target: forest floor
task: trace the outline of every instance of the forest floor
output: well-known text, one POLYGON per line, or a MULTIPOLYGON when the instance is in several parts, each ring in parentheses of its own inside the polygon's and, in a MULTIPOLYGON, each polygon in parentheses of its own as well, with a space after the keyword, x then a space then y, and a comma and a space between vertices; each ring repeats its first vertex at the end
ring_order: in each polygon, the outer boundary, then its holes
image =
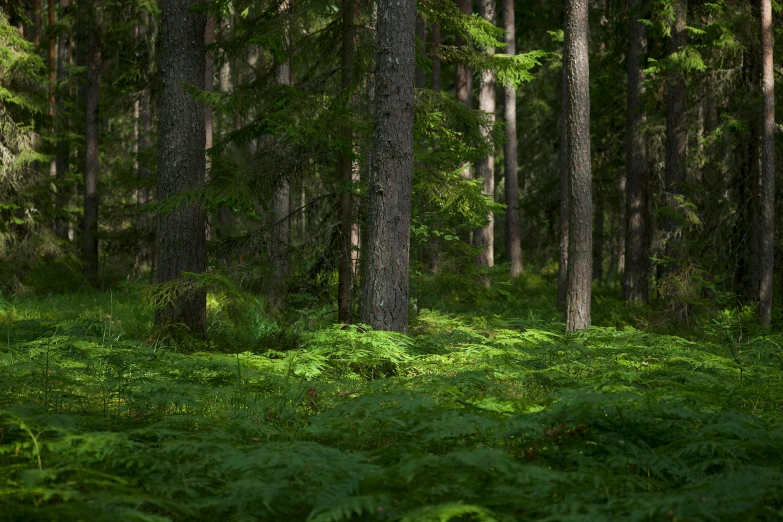
POLYGON ((412 320, 410 336, 329 326, 329 317, 311 310, 281 331, 257 302, 236 311, 210 297, 210 351, 174 344, 162 332, 150 339, 151 315, 133 291, 0 298, 0 519, 24 521, 337 521, 342 520, 463 521, 742 521, 783 519, 783 335, 754 331, 747 311, 727 308, 692 317, 689 326, 664 321, 666 312, 626 306, 608 289, 595 295, 594 322, 599 325, 582 334, 565 337, 554 307, 554 283, 530 275, 515 283, 497 281, 498 292, 483 303, 444 295, 412 320))

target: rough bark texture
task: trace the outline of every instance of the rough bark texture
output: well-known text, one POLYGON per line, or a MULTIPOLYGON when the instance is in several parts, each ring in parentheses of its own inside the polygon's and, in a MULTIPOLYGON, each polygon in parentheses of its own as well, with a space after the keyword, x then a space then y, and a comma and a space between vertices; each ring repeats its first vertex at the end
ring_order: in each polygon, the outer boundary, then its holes
MULTIPOLYGON (((145 85, 141 92, 137 103, 138 109, 138 118, 136 128, 136 147, 137 202, 137 206, 142 206, 152 202, 150 158, 152 143, 152 117, 150 91, 149 87, 145 85)), ((155 218, 147 212, 138 212, 136 220, 137 232, 139 236, 138 248, 136 254, 136 266, 139 271, 148 267, 154 270, 155 218)), ((150 27, 148 14, 144 11, 138 23, 138 47, 144 47, 148 44, 150 27)), ((149 77, 150 72, 148 69, 144 71, 145 77, 149 77)))
MULTIPOLYGON (((215 64, 212 53, 206 53, 205 72, 205 91, 210 92, 214 92, 215 64)), ((213 110, 211 106, 205 106, 205 131, 206 137, 205 150, 209 150, 213 145, 213 110)), ((205 46, 211 45, 215 40, 215 21, 213 17, 209 17, 207 20, 204 35, 204 42, 205 46)), ((206 166, 208 171, 210 164, 209 156, 206 159, 206 166)))
MULTIPOLYGON (((505 203, 507 207, 505 222, 505 235, 510 274, 512 278, 519 276, 522 272, 520 220, 519 211, 519 194, 518 171, 517 142, 516 99, 516 89, 510 84, 505 86, 504 118, 506 123, 507 142, 504 147, 505 195, 505 203)), ((515 55, 515 19, 514 0, 503 0, 503 20, 506 33, 505 39, 506 47, 503 51, 510 55, 515 55)))
POLYGON ((605 245, 605 237, 604 233, 605 225, 605 196, 602 186, 604 182, 599 172, 598 178, 593 189, 594 210, 593 215, 593 247, 592 251, 593 259, 593 267, 592 278, 598 282, 603 282, 605 276, 603 268, 603 257, 605 245))
MULTIPOLYGON (((58 202, 62 209, 67 205, 71 195, 65 185, 63 179, 67 175, 70 159, 70 150, 69 141, 62 136, 63 126, 67 129, 70 125, 70 120, 64 117, 66 110, 63 100, 64 95, 57 96, 55 109, 61 128, 60 136, 56 145, 56 156, 55 165, 59 191, 58 202)), ((57 83, 64 85, 67 73, 66 69, 71 61, 71 35, 69 31, 63 31, 59 34, 57 64, 57 83)), ((55 231, 60 239, 68 239, 70 234, 70 225, 67 219, 60 218, 55 221, 55 231)), ((61 16, 65 15, 70 7, 70 0, 60 0, 59 4, 61 16)))
POLYGON ((366 263, 361 293, 362 300, 361 321, 377 329, 408 333, 408 298, 410 234, 410 219, 413 159, 413 137, 416 4, 414 0, 378 0, 377 46, 374 101, 374 121, 368 196, 366 263))
MULTIPOLYGON (((352 322, 353 308, 352 298, 355 269, 353 261, 354 248, 358 246, 354 240, 353 195, 349 187, 353 186, 353 155, 347 152, 341 155, 338 164, 343 190, 339 196, 341 249, 338 272, 338 319, 340 323, 348 324, 352 322)), ((343 25, 342 44, 342 86, 346 99, 346 103, 350 103, 352 93, 348 92, 352 88, 355 45, 355 38, 356 0, 342 0, 342 21, 343 25)), ((352 146, 353 142, 352 130, 349 125, 343 132, 343 139, 352 146)))
MULTIPOLYGON (((421 15, 417 15, 416 24, 416 33, 417 43, 420 51, 425 54, 427 33, 426 26, 426 20, 421 15)), ((426 80, 425 71, 417 66, 415 74, 415 86, 418 88, 424 88, 426 80)))
MULTIPOLYGON (((667 112, 666 127, 665 158, 665 190, 671 195, 676 195, 682 193, 679 185, 686 180, 687 128, 687 120, 686 116, 687 102, 686 79, 683 71, 674 71, 669 75, 666 91, 666 108, 667 112)), ((671 30, 671 35, 667 41, 667 51, 669 55, 679 52, 686 45, 686 24, 687 0, 678 0, 675 4, 675 18, 671 30)), ((668 235, 667 254, 672 258, 676 260, 679 256, 674 245, 677 241, 676 237, 679 231, 675 220, 668 217, 665 221, 665 227, 668 235)))
POLYGON ((626 135, 626 231, 625 254, 624 296, 628 302, 649 302, 649 245, 648 222, 648 163, 646 142, 639 128, 647 121, 642 101, 644 74, 642 61, 646 53, 647 41, 644 24, 639 21, 642 15, 639 9, 642 0, 631 0, 628 7, 630 42, 627 60, 628 76, 627 126, 626 135))
MULTIPOLYGON (((57 71, 56 60, 56 40, 52 29, 55 23, 55 0, 48 0, 47 4, 49 33, 48 38, 48 87, 49 101, 48 112, 52 128, 54 131, 55 111, 55 92, 57 71)), ((50 176, 55 177, 57 172, 56 163, 56 154, 50 158, 50 176)))
MULTIPOLYGON (((441 89, 441 61, 438 57, 432 56, 432 90, 436 93, 440 93, 441 89)), ((441 43, 441 35, 440 26, 438 23, 434 23, 432 27, 432 45, 437 48, 441 43)))
POLYGON ((566 97, 568 169, 570 182, 569 213, 569 231, 566 308, 566 332, 588 329, 591 322, 592 240, 592 203, 590 139, 590 108, 588 38, 588 0, 567 0, 566 19, 566 97))
POLYGON ((88 55, 86 101, 85 156, 86 160, 84 178, 84 212, 82 226, 82 258, 85 268, 85 276, 93 285, 98 283, 98 188, 99 166, 99 143, 98 138, 99 120, 100 78, 101 62, 100 29, 95 19, 96 13, 91 13, 92 19, 90 25, 88 39, 88 55))
MULTIPOLYGON (((491 115, 489 124, 482 129, 483 137, 488 138, 495 120, 496 101, 495 84, 495 74, 491 71, 485 70, 480 73, 478 109, 491 115)), ((494 266, 494 214, 489 214, 488 223, 474 232, 474 245, 483 249, 479 255, 477 261, 480 266, 490 267, 494 266)), ((494 173, 495 161, 494 154, 491 153, 476 163, 476 178, 483 179, 484 194, 490 199, 494 199, 494 173)), ((495 0, 480 0, 479 5, 480 15, 491 23, 495 22, 496 15, 495 0)), ((493 53, 495 52, 491 49, 486 52, 493 53)))
POLYGON ((771 0, 761 0, 760 18, 761 24, 761 49, 762 69, 761 76, 762 98, 762 143, 761 166, 761 218, 760 257, 759 314, 761 323, 766 327, 770 327, 773 292, 774 244, 775 214, 775 111, 774 88, 773 49, 774 44, 771 0))
MULTIPOLYGON (((568 164, 568 128, 566 78, 566 66, 568 59, 567 55, 568 49, 564 42, 563 55, 563 64, 561 78, 561 102, 559 122, 560 140, 559 160, 560 176, 559 241, 560 240, 558 282, 558 296, 557 305, 559 310, 565 312, 566 308, 569 229, 569 214, 570 178, 568 164)), ((565 31, 569 30, 566 25, 565 31)))
MULTIPOLYGON (((205 106, 187 92, 183 83, 204 90, 205 66, 204 33, 206 21, 204 15, 192 10, 199 0, 161 0, 161 52, 160 65, 161 87, 158 110, 160 151, 159 174, 159 198, 164 199, 203 185, 205 173, 205 106)), ((204 211, 197 205, 185 205, 158 217, 158 246, 159 258, 156 282, 167 282, 180 278, 183 272, 204 272, 206 267, 206 220, 204 211)), ((176 303, 157 310, 155 320, 157 325, 183 323, 194 335, 204 337, 206 328, 206 292, 202 290, 182 296, 176 303)))
MULTIPOLYGON (((290 256, 289 252, 290 236, 290 190, 288 181, 284 179, 274 195, 273 208, 273 216, 274 224, 272 232, 271 249, 276 278, 275 283, 276 287, 273 291, 273 303, 279 307, 283 305, 284 291, 290 271, 290 256)), ((278 66, 276 73, 276 84, 281 85, 291 86, 291 72, 290 61, 287 59, 278 66)), ((284 0, 279 7, 282 12, 287 11, 289 7, 289 0, 284 0)), ((288 37, 286 33, 284 45, 287 53, 289 45, 288 37)))

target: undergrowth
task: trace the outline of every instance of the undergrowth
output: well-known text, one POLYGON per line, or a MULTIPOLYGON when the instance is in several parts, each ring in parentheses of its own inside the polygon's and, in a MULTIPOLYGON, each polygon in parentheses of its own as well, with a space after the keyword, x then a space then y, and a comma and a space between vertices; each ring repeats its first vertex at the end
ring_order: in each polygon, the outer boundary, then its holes
POLYGON ((753 331, 739 309, 704 319, 700 335, 665 335, 634 328, 650 318, 599 292, 595 309, 598 326, 583 334, 566 337, 551 304, 551 284, 531 276, 478 304, 462 300, 435 302, 413 320, 409 336, 327 325, 316 317, 299 318, 288 331, 263 318, 261 306, 229 320, 216 305, 210 310, 211 350, 187 354, 164 337, 147 338, 151 319, 131 293, 100 293, 0 300, 0 518, 24 521, 339 521, 343 520, 438 521, 740 521, 783 520, 783 336, 753 331))

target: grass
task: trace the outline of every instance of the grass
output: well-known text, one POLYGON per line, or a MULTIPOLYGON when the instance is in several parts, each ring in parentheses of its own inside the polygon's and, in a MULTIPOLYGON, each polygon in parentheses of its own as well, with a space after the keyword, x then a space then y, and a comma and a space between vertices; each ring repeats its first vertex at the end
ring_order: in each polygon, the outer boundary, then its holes
POLYGON ((10 520, 336 521, 341 520, 470 521, 554 520, 561 521, 636 520, 640 521, 783 520, 783 336, 755 331, 744 310, 704 313, 676 336, 677 323, 662 323, 656 313, 623 305, 610 290, 598 290, 594 310, 596 326, 584 334, 565 337, 553 306, 552 282, 530 276, 513 284, 498 280, 489 295, 443 294, 411 322, 411 336, 332 327, 312 313, 283 330, 266 318, 259 303, 229 314, 218 299, 210 300, 211 350, 191 353, 161 336, 149 340, 151 316, 132 293, 114 292, 2 298, 0 313, 0 512, 10 520))

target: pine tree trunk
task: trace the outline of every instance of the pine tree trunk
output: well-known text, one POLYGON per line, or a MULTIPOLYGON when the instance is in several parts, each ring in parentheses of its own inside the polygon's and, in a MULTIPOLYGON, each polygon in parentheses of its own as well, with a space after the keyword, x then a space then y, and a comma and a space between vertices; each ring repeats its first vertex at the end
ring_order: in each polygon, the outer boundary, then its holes
POLYGON ((361 293, 361 321, 378 330, 387 330, 408 333, 408 299, 411 201, 413 158, 413 140, 416 1, 400 3, 392 0, 378 0, 377 49, 375 79, 373 136, 368 194, 367 237, 364 272, 361 293))
MULTIPOLYGON (((290 242, 290 192, 288 180, 283 180, 275 193, 273 203, 273 219, 274 224, 272 232, 271 250, 275 273, 275 288, 273 292, 273 303, 279 307, 283 306, 285 287, 290 271, 290 260, 288 251, 290 242)), ((291 75, 290 56, 285 61, 280 64, 276 72, 276 83, 280 85, 291 86, 291 75)), ((284 0, 280 5, 280 11, 285 14, 290 5, 290 0, 284 0)), ((289 42, 288 37, 286 33, 284 45, 285 52, 289 54, 289 42)))
MULTIPOLYGON (((426 24, 426 20, 421 15, 417 15, 416 22, 416 33, 417 43, 421 51, 426 54, 426 39, 427 35, 426 24)), ((415 86, 420 89, 425 87, 426 78, 424 70, 417 66, 415 74, 415 86)))
POLYGON ((598 282, 603 282, 605 274, 603 268, 603 258, 605 238, 605 197, 602 186, 604 182, 600 177, 596 181, 594 193, 593 232, 593 247, 592 251, 593 259, 593 279, 598 282))
MULTIPOLYGON (((687 100, 686 80, 683 71, 674 71, 669 75, 666 91, 666 108, 667 112, 666 125, 665 160, 665 188, 671 197, 681 194, 680 184, 684 183, 686 179, 687 141, 687 120, 686 116, 687 100)), ((687 0, 675 0, 675 19, 671 28, 671 35, 667 41, 667 51, 669 55, 679 52, 686 44, 686 26, 687 0)), ((665 220, 665 226, 667 234, 667 255, 678 262, 681 255, 675 245, 681 241, 676 237, 680 233, 676 221, 670 217, 665 220)))
MULTIPOLYGON (((140 207, 151 202, 152 198, 150 187, 151 176, 150 167, 150 150, 152 146, 152 121, 150 92, 149 85, 144 85, 137 101, 138 113, 136 128, 136 164, 137 186, 137 206, 140 207)), ((147 267, 152 268, 153 262, 152 248, 153 250, 155 229, 153 219, 148 212, 137 212, 136 223, 137 233, 139 237, 135 263, 136 269, 140 271, 147 267)), ((145 11, 137 25, 138 37, 137 43, 140 47, 146 45, 149 38, 149 16, 145 11)), ((145 79, 149 78, 150 70, 145 70, 144 75, 145 79)))
POLYGON ((773 288, 775 210, 775 115, 773 53, 774 44, 771 0, 761 0, 760 18, 761 24, 761 54, 762 122, 761 187, 760 193, 761 197, 760 277, 759 308, 760 321, 764 327, 770 327, 771 319, 773 288))
MULTIPOLYGON (((204 90, 205 66, 204 33, 206 20, 204 15, 193 10, 199 0, 161 0, 161 50, 160 65, 161 89, 158 107, 160 151, 158 193, 162 200, 203 185, 205 174, 205 159, 204 150, 206 139, 204 105, 196 100, 185 88, 183 83, 204 90)), ((168 282, 181 278, 183 272, 203 273, 206 268, 206 219, 204 210, 194 203, 160 215, 158 221, 158 267, 156 275, 157 282, 168 282)), ((174 306, 169 305, 156 310, 155 325, 184 324, 194 336, 204 337, 206 332, 206 291, 200 290, 182 296, 174 306)))
MULTIPOLYGON (((495 96, 495 76, 493 72, 488 70, 483 70, 480 74, 478 109, 491 115, 489 124, 482 129, 483 136, 488 140, 495 120, 496 101, 495 96)), ((474 245, 483 249, 479 255, 477 261, 480 266, 489 267, 494 266, 494 216, 491 212, 488 216, 488 223, 474 232, 474 245)), ((495 160, 494 155, 491 151, 490 154, 477 162, 476 169, 476 179, 483 179, 484 193, 491 201, 494 197, 494 174, 495 160)), ((479 7, 480 15, 491 23, 495 23, 495 0, 479 0, 479 7)), ((486 52, 493 53, 495 52, 491 49, 486 52)))
POLYGON ((631 0, 628 7, 630 42, 627 60, 628 76, 628 89, 626 141, 626 230, 625 253, 624 296, 628 302, 649 302, 649 259, 648 162, 646 141, 641 132, 641 127, 647 122, 642 100, 644 76, 643 63, 647 46, 647 40, 644 23, 638 21, 644 16, 640 9, 642 0, 631 0))
POLYGON ((560 143, 559 156, 559 195, 560 199, 559 210, 559 256, 557 308, 565 313, 566 305, 568 278, 567 274, 568 266, 569 220, 570 180, 568 157, 568 124, 566 78, 566 65, 568 61, 567 55, 568 49, 564 42, 563 55, 563 64, 561 78, 561 102, 559 122, 560 143))
POLYGON ((101 56, 100 29, 96 20, 98 14, 92 11, 88 37, 88 52, 86 102, 85 154, 84 191, 84 212, 82 226, 82 258, 85 268, 85 277, 93 284, 98 284, 98 189, 99 167, 99 111, 101 56))
MULTIPOLYGON (((441 61, 438 57, 434 56, 432 58, 432 91, 436 93, 441 93, 441 61)), ((435 48, 441 45, 441 35, 440 24, 434 23, 432 27, 432 43, 435 48)))
MULTIPOLYGON (((48 45, 48 84, 49 102, 48 111, 52 131, 55 131, 55 108, 56 104, 55 91, 57 75, 56 54, 56 41, 53 29, 55 22, 55 0, 48 0, 47 4, 48 16, 48 26, 49 30, 48 45)), ((51 157, 49 170, 52 177, 56 177, 57 172, 56 163, 56 154, 51 157)))
MULTIPOLYGON (((504 117, 506 124, 507 140, 504 147, 505 195, 505 203, 507 207, 505 222, 506 249, 508 253, 509 273, 512 278, 518 277, 522 273, 521 244, 519 205, 518 165, 517 150, 516 90, 512 85, 508 84, 505 88, 504 117)), ((503 12, 504 28, 506 32, 505 41, 506 45, 505 52, 510 55, 516 54, 515 43, 515 19, 514 0, 503 0, 503 12)))
POLYGON ((566 57, 566 96, 568 168, 570 183, 569 212, 569 234, 566 309, 566 332, 588 329, 591 322, 592 242, 592 193, 590 139, 590 111, 588 33, 588 0, 567 0, 566 17, 566 57))
MULTIPOLYGON (((70 118, 66 118, 66 109, 62 93, 56 100, 55 112, 57 119, 58 140, 56 146, 56 158, 55 163, 58 192, 58 205, 63 208, 68 205, 71 195, 67 189, 64 180, 68 171, 70 160, 70 148, 69 140, 63 136, 64 131, 70 129, 70 118)), ((62 31, 59 36, 57 63, 57 83, 63 85, 66 80, 66 69, 71 60, 71 35, 69 31, 62 31)), ((69 220, 60 217, 55 223, 55 233, 62 239, 68 239, 71 233, 69 220)), ((70 7, 70 0, 60 0, 61 17, 65 15, 70 7)))
MULTIPOLYGON (((467 64, 461 63, 456 64, 455 90, 456 100, 471 108, 473 104, 472 96, 473 84, 473 76, 471 68, 467 64)), ((472 0, 457 0, 458 7, 463 14, 473 14, 472 0)), ((462 172, 463 177, 467 179, 472 179, 470 164, 466 164, 462 172)), ((464 46, 466 43, 462 37, 458 35, 455 40, 455 46, 464 46)), ((468 242, 469 236, 461 237, 462 240, 468 242)))
MULTIPOLYGON (((341 248, 338 272, 338 322, 346 324, 351 324, 353 317, 353 289, 355 269, 353 261, 354 249, 358 246, 354 237, 353 197, 352 188, 354 180, 354 163, 351 153, 343 153, 339 159, 338 166, 343 187, 339 200, 341 248)), ((356 0, 342 0, 342 21, 343 25, 342 42, 342 86, 347 104, 351 103, 352 93, 348 91, 352 88, 355 45, 356 0)), ((352 148, 353 142, 353 133, 351 127, 347 126, 343 133, 343 138, 352 148)))

